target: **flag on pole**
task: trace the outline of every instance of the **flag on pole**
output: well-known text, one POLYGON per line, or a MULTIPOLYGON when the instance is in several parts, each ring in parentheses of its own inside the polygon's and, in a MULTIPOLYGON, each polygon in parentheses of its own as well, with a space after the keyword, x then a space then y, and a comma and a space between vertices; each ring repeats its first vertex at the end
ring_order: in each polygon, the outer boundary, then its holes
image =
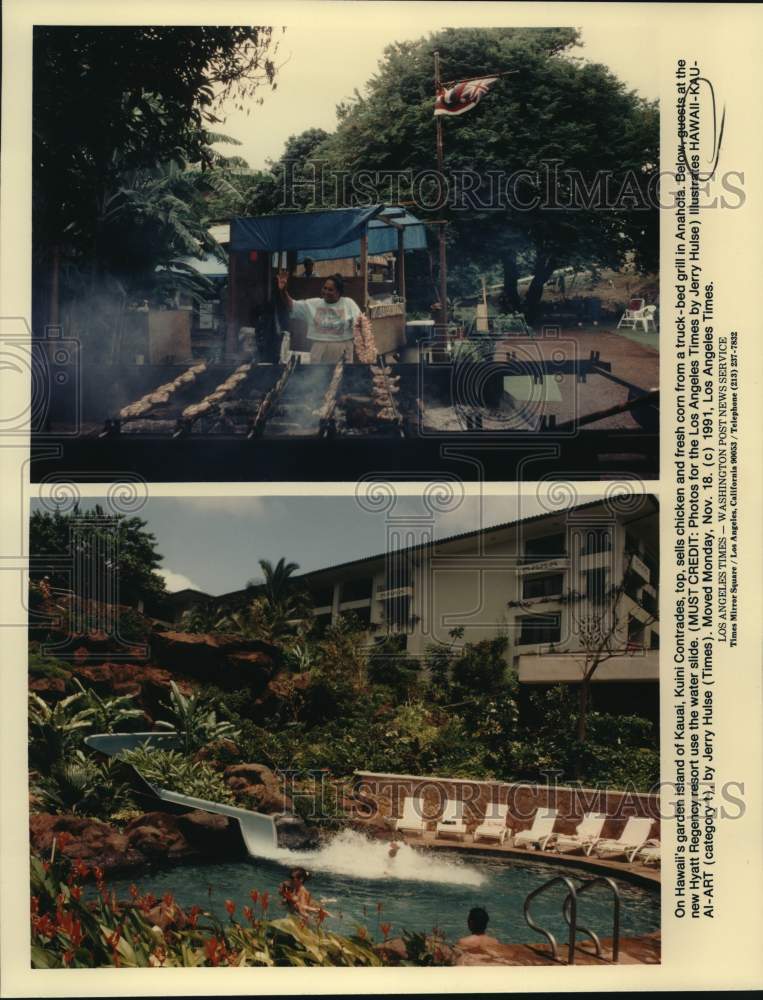
POLYGON ((435 100, 434 115, 460 115, 474 107, 500 77, 492 76, 481 78, 471 79, 457 83, 449 89, 439 88, 435 100))

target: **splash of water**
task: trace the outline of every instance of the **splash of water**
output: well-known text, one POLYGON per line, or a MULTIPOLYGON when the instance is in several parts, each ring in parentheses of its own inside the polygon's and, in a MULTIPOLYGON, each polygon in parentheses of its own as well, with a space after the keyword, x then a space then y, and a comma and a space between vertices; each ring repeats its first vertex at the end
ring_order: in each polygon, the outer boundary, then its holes
POLYGON ((343 830, 316 851, 302 852, 274 848, 270 853, 270 859, 286 866, 302 866, 311 871, 323 871, 345 876, 369 880, 398 880, 470 886, 478 886, 484 883, 485 876, 456 857, 444 857, 402 843, 395 858, 389 857, 389 843, 371 839, 356 831, 343 830))

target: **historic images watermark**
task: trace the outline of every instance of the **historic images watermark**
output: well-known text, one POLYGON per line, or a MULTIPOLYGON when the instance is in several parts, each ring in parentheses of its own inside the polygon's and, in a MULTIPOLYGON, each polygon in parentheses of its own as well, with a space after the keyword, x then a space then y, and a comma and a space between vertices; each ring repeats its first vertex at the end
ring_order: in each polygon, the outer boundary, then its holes
MULTIPOLYGON (((274 168, 281 196, 278 207, 280 211, 297 210, 309 204, 313 209, 360 208, 380 203, 402 205, 424 212, 447 210, 453 212, 501 212, 530 213, 539 211, 622 212, 644 212, 674 209, 680 187, 675 172, 646 167, 640 170, 586 172, 577 168, 565 167, 562 159, 540 161, 539 167, 507 171, 494 169, 479 171, 469 168, 457 170, 339 170, 323 160, 290 161, 274 168)), ((744 171, 727 170, 716 177, 701 179, 702 208, 740 209, 746 202, 744 171)))

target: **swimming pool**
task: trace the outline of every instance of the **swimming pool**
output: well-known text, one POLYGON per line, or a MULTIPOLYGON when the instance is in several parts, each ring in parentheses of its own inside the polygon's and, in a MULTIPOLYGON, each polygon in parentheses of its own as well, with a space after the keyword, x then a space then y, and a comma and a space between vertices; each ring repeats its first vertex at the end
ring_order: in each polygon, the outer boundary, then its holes
MULTIPOLYGON (((307 887, 331 914, 325 926, 350 935, 364 925, 373 938, 381 937, 380 923, 390 924, 389 936, 396 936, 405 930, 429 932, 436 926, 452 941, 466 933, 466 915, 473 906, 484 906, 490 915, 490 932, 504 942, 532 942, 541 938, 524 923, 523 906, 527 894, 556 875, 585 879, 593 877, 587 871, 530 859, 507 859, 451 853, 445 855, 404 845, 394 859, 388 858, 388 845, 345 830, 316 852, 277 851, 272 858, 156 869, 134 879, 108 880, 121 899, 127 897, 131 882, 159 897, 170 891, 181 906, 200 905, 225 921, 225 899, 234 900, 239 918, 243 905, 251 905, 250 890, 270 892, 272 918, 285 913, 276 890, 293 866, 302 865, 312 873, 307 887)), ((626 936, 651 932, 660 929, 660 891, 616 880, 621 893, 621 935, 626 936)), ((579 900, 578 922, 605 936, 611 934, 612 918, 611 894, 603 887, 596 887, 579 900)), ((534 901, 532 911, 534 918, 564 940, 566 927, 560 912, 567 889, 560 884, 534 901)))

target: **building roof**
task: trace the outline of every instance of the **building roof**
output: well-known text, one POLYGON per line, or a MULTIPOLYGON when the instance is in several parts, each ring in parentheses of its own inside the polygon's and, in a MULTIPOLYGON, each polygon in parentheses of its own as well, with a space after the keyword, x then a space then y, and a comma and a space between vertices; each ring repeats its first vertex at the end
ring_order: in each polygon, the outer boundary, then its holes
MULTIPOLYGON (((441 545, 482 535, 486 535, 513 527, 519 524, 529 524, 553 517, 566 515, 573 511, 580 511, 598 506, 605 502, 605 498, 598 499, 553 511, 501 523, 484 528, 476 529, 404 547, 396 551, 403 552, 414 552, 437 545, 441 545)), ((388 553, 383 552, 311 570, 294 576, 293 580, 305 580, 320 573, 345 569, 349 567, 386 558, 388 553)), ((258 588, 243 588, 219 595, 213 599, 220 600, 228 599, 244 594, 249 590, 258 588)), ((658 500, 653 494, 645 494, 645 499, 651 501, 654 509, 649 513, 655 513, 659 508, 658 500)), ((647 515, 640 514, 634 520, 638 520, 647 515)), ((609 502, 616 502, 615 497, 609 502)), ((209 597, 213 595, 202 595, 209 597)))

